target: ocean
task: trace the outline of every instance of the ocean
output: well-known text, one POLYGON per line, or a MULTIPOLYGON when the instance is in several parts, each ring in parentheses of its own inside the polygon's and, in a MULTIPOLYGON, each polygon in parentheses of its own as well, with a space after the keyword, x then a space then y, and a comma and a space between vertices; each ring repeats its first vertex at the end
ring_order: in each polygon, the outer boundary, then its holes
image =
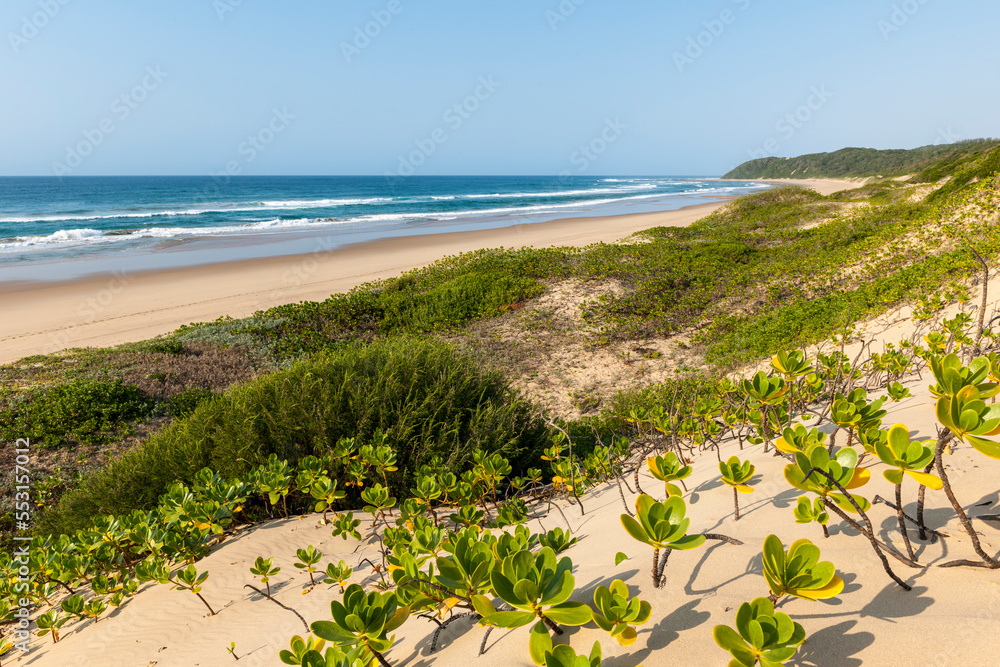
POLYGON ((766 188, 766 184, 680 177, 415 177, 395 179, 360 177, 237 177, 226 180, 208 177, 0 177, 0 280, 33 280, 73 277, 102 271, 176 267, 218 261, 310 252, 322 237, 324 249, 387 237, 492 228, 557 219, 677 209, 766 188))

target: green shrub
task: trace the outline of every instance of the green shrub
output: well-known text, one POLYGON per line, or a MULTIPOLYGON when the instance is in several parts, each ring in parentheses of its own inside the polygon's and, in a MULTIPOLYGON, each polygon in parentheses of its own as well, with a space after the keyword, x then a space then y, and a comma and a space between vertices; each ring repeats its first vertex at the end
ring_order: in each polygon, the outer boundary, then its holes
POLYGON ((141 349, 148 352, 175 355, 185 354, 186 350, 183 342, 175 338, 167 338, 165 339, 158 339, 150 341, 142 345, 141 349))
POLYGON ((167 400, 167 411, 173 418, 182 418, 188 416, 202 403, 215 395, 212 391, 201 387, 192 387, 176 394, 167 400))
POLYGON ((956 167, 951 179, 944 185, 929 196, 927 201, 934 202, 941 202, 965 188, 969 184, 981 180, 992 178, 1000 171, 1000 148, 997 148, 971 164, 967 162, 961 163, 956 167))
POLYGON ((365 285, 346 294, 334 295, 322 302, 304 302, 280 306, 255 314, 245 329, 269 345, 279 357, 295 357, 314 352, 336 350, 349 341, 411 333, 423 333, 460 326, 472 320, 500 315, 521 302, 539 295, 545 289, 534 278, 521 272, 523 262, 517 262, 515 267, 494 267, 484 270, 468 270, 469 257, 459 256, 435 266, 391 280, 365 285), (453 264, 463 268, 454 276, 453 264))
POLYGON ((380 300, 384 314, 380 327, 384 331, 403 331, 426 332, 460 325, 475 319, 498 316, 516 304, 539 295, 545 289, 533 279, 516 276, 499 275, 490 273, 470 273, 455 278, 423 294, 416 293, 412 290, 400 290, 384 293, 380 300))
POLYGON ((387 479, 394 494, 404 495, 413 482, 415 468, 438 457, 456 473, 468 465, 476 448, 500 452, 510 459, 515 476, 534 464, 547 442, 548 432, 529 403, 516 394, 500 373, 484 371, 443 344, 407 339, 367 346, 353 345, 340 352, 326 354, 271 375, 258 378, 198 406, 192 414, 160 432, 89 477, 40 522, 43 530, 59 533, 82 527, 97 513, 124 514, 136 508, 149 509, 175 480, 191 484, 195 474, 206 465, 226 477, 241 477, 273 453, 293 464, 306 455, 324 456, 341 437, 356 437, 365 443, 380 428, 398 455, 397 470, 387 479))
POLYGON ((49 449, 72 443, 99 444, 112 441, 120 435, 127 422, 143 418, 152 411, 153 403, 134 385, 123 384, 119 379, 113 382, 79 380, 30 393, 21 401, 0 412, 0 437, 12 441, 18 438, 30 438, 33 444, 49 449))

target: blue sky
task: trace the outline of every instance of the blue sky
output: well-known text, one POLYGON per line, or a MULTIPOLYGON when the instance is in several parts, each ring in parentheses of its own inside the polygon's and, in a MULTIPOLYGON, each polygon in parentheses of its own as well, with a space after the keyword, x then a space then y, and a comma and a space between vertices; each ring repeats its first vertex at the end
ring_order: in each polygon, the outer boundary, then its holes
POLYGON ((1000 89, 995 84, 1000 60, 999 3, 968 0, 815 0, 810 2, 735 0, 687 3, 652 0, 375 0, 5 0, 0 9, 0 121, 0 175, 50 175, 61 168, 72 174, 211 174, 229 169, 247 174, 382 174, 412 167, 420 174, 653 174, 718 175, 756 154, 794 155, 851 146, 908 147, 1000 134, 1000 89))

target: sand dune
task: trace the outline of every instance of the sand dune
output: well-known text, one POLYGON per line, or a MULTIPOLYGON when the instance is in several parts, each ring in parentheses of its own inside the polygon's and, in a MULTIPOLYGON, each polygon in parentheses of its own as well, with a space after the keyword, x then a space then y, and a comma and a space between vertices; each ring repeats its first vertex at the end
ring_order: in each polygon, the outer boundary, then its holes
MULTIPOLYGON (((791 515, 796 495, 780 475, 785 461, 755 448, 740 453, 735 442, 722 447, 722 457, 738 453, 756 464, 755 494, 742 497, 742 519, 734 522, 732 493, 720 483, 714 454, 701 455, 687 484, 691 531, 723 533, 746 543, 743 547, 711 542, 694 551, 676 553, 668 563, 666 588, 655 590, 650 581, 651 549, 628 538, 618 519, 624 509, 615 486, 602 487, 584 497, 585 514, 566 503, 563 507, 579 543, 566 552, 575 564, 576 600, 590 602, 595 588, 619 578, 653 606, 653 621, 640 629, 637 643, 625 649, 594 627, 567 631, 567 639, 581 652, 600 640, 609 666, 726 665, 726 654, 714 645, 710 631, 715 624, 732 623, 737 606, 768 591, 761 569, 760 547, 767 534, 776 533, 786 545, 798 538, 810 538, 822 549, 823 559, 833 561, 847 585, 841 596, 825 602, 789 599, 779 606, 805 627, 809 636, 794 665, 994 665, 1000 663, 1000 645, 988 639, 1000 630, 1000 574, 988 570, 935 568, 944 561, 973 555, 969 542, 942 492, 929 492, 926 512, 929 526, 948 535, 931 543, 914 542, 922 569, 910 569, 892 560, 893 570, 914 588, 908 593, 889 580, 866 540, 832 518, 830 539, 824 539, 818 525, 797 525, 791 515), (613 560, 618 550, 632 557, 616 567, 613 560), (903 657, 919 649, 920 658, 903 657)), ((309 577, 292 567, 295 549, 312 544, 325 553, 324 562, 342 559, 356 565, 362 557, 376 557, 369 521, 363 542, 333 538, 315 514, 299 519, 273 521, 241 532, 197 565, 211 573, 203 594, 220 613, 211 618, 195 596, 161 586, 149 587, 108 618, 86 626, 74 625, 57 646, 45 637, 20 664, 186 667, 230 664, 225 648, 235 640, 240 665, 280 665, 277 655, 293 634, 304 634, 302 623, 293 615, 242 586, 253 581, 248 569, 256 556, 272 556, 283 571, 271 582, 277 600, 299 611, 309 622, 329 618, 329 601, 340 598, 338 587, 323 585, 304 595, 309 577)), ((493 632, 485 656, 475 658, 485 630, 461 620, 443 633, 441 647, 431 655, 429 645, 433 624, 413 617, 397 632, 397 643, 387 656, 392 664, 410 667, 473 663, 489 667, 528 665, 528 629, 493 632)), ((958 495, 973 516, 997 512, 996 464, 963 445, 946 461, 958 495)), ((915 396, 891 407, 887 423, 902 421, 921 438, 935 436, 926 381, 908 381, 915 396)), ((882 538, 900 544, 893 510, 878 504, 869 512, 882 538)), ((869 457, 873 475, 863 495, 891 498, 892 490, 869 457)), ((1000 550, 1000 534, 993 523, 975 521, 988 552, 1000 550)), ((534 531, 563 524, 557 512, 529 524, 534 531)), ((643 474, 642 488, 655 496, 663 496, 662 484, 643 474)), ((904 484, 906 510, 913 515, 917 486, 904 484)), ((355 581, 374 581, 367 564, 356 572, 355 581)))
MULTIPOLYGON (((711 629, 716 624, 732 622, 739 604, 767 592, 759 554, 764 537, 775 532, 785 544, 806 537, 821 547, 824 560, 832 560, 847 585, 843 593, 830 601, 787 600, 779 606, 805 627, 809 637, 792 665, 1000 665, 1000 645, 988 639, 1000 630, 1000 572, 968 568, 943 569, 935 566, 952 559, 974 557, 971 545, 942 491, 928 491, 926 514, 929 527, 947 536, 927 543, 913 542, 922 567, 914 570, 890 559, 894 571, 914 588, 905 592, 889 579, 867 541, 833 516, 828 540, 816 524, 797 525, 791 513, 798 494, 781 477, 785 461, 756 447, 740 452, 735 441, 722 447, 722 458, 736 453, 757 465, 753 496, 742 496, 741 520, 734 521, 732 493, 719 482, 715 453, 702 454, 695 462, 686 497, 693 531, 722 533, 745 542, 744 547, 711 542, 694 551, 677 553, 670 559, 665 589, 655 590, 650 582, 651 549, 629 538, 618 519, 624 508, 615 485, 602 486, 584 497, 585 514, 569 503, 561 503, 579 543, 567 552, 575 564, 576 600, 590 603, 594 589, 618 578, 653 605, 653 620, 641 628, 636 644, 625 649, 593 627, 567 631, 567 639, 581 652, 600 640, 610 666, 726 665, 726 654, 713 644, 711 629), (618 566, 613 563, 618 550, 632 557, 618 566)), ((211 573, 203 594, 220 613, 212 618, 192 594, 149 586, 119 610, 97 623, 72 626, 57 646, 45 638, 15 664, 185 667, 229 664, 226 646, 235 640, 241 665, 280 665, 277 654, 294 634, 305 634, 301 620, 243 586, 254 581, 248 570, 256 556, 273 556, 282 570, 273 582, 276 599, 299 611, 308 622, 329 618, 329 601, 340 598, 338 587, 323 585, 306 594, 308 576, 292 567, 295 550, 312 544, 325 553, 323 564, 343 559, 355 566, 365 557, 378 561, 369 521, 362 542, 333 538, 316 514, 297 519, 272 521, 239 532, 198 565, 211 573)), ((484 630, 463 619, 446 630, 437 653, 428 651, 434 625, 416 617, 404 624, 388 657, 393 666, 457 665, 470 660, 485 667, 531 664, 527 654, 528 629, 493 632, 485 656, 475 658, 484 630)), ((955 491, 972 518, 988 553, 1000 551, 998 525, 974 517, 998 512, 1000 501, 996 484, 997 464, 962 444, 946 461, 955 491)), ((884 427, 901 421, 919 438, 934 438, 936 424, 926 375, 906 380, 914 396, 888 406, 884 427)), ((861 327, 881 344, 911 337, 918 330, 903 312, 861 327)), ((901 545, 894 511, 880 503, 869 512, 882 539, 901 545)), ((892 498, 893 489, 870 456, 872 480, 861 492, 868 498, 892 498)), ((534 531, 564 525, 557 512, 528 523, 534 531)), ((917 484, 904 484, 904 509, 914 515, 917 484)), ((643 474, 640 481, 645 491, 662 498, 662 484, 643 474)), ((354 581, 371 584, 377 578, 365 564, 356 571, 354 581)), ((990 286, 1000 295, 999 278, 990 286)), ((998 300, 994 295, 988 309, 995 310, 998 300)), ((625 491, 630 505, 636 496, 625 491)))

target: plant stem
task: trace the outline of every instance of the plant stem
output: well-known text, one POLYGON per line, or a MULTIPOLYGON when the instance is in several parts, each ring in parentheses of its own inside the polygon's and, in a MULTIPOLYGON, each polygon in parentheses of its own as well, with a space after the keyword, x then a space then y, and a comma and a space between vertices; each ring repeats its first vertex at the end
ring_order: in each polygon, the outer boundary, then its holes
POLYGON ((204 599, 200 593, 196 593, 197 597, 202 601, 209 610, 212 616, 216 615, 214 611, 207 601, 204 599))
POLYGON ((392 667, 390 663, 388 663, 384 656, 379 652, 369 646, 367 646, 368 651, 373 655, 382 667, 392 667))
POLYGON ((868 538, 881 561, 884 569, 891 579, 905 590, 909 591, 913 588, 901 580, 892 570, 876 539, 859 525, 848 517, 834 502, 824 497, 824 503, 839 516, 850 524, 863 535, 868 538))
POLYGON ((273 598, 269 595, 267 595, 259 589, 251 585, 247 584, 243 588, 250 588, 262 596, 268 599, 282 608, 293 613, 298 617, 305 627, 306 631, 310 631, 310 627, 303 617, 295 610, 286 606, 273 598))
POLYGON ((944 489, 963 526, 970 537, 975 551, 984 562, 978 563, 974 561, 953 561, 942 565, 942 567, 968 566, 983 567, 991 569, 1000 569, 1000 562, 989 556, 982 548, 977 534, 962 507, 955 496, 950 484, 943 462, 943 452, 946 445, 954 436, 951 431, 946 431, 939 439, 936 451, 936 462, 938 475, 942 480, 944 489))
MULTIPOLYGON (((917 519, 919 539, 922 541, 927 541, 927 530, 924 519, 924 513, 926 486, 921 484, 918 492, 917 519)), ((935 464, 935 460, 932 460, 930 464, 925 468, 924 473, 929 473, 935 464)))
POLYGON ((738 498, 738 492, 735 486, 733 488, 734 503, 735 513, 735 521, 739 521, 740 517, 738 498))
POLYGON ((559 636, 564 634, 563 630, 549 618, 542 616, 541 620, 545 623, 545 624, 555 635, 559 636))
POLYGON ((902 507, 901 484, 895 484, 895 495, 897 507, 897 516, 899 527, 909 558, 915 561, 917 560, 915 556, 909 539, 902 507))
POLYGON ((634 514, 629 507, 624 495, 624 492, 622 488, 622 480, 620 475, 616 475, 615 478, 620 496, 622 502, 625 509, 629 516, 634 516, 634 514))
POLYGON ((452 616, 444 622, 438 622, 438 627, 435 631, 431 643, 430 652, 432 653, 436 650, 439 637, 444 629, 453 622, 462 618, 472 617, 481 618, 477 612, 468 612, 452 616))

